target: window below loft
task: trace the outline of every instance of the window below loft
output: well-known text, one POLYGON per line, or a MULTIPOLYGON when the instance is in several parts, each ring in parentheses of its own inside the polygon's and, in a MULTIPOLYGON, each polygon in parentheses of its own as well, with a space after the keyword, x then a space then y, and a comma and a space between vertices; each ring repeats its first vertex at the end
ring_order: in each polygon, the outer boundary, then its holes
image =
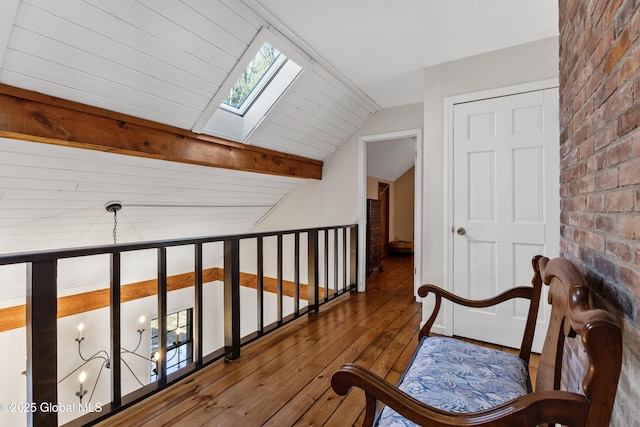
MULTIPOLYGON (((192 315, 193 309, 190 308, 167 315, 167 347, 164 353, 166 356, 166 366, 167 374, 173 373, 186 366, 193 361, 192 320, 192 315)), ((157 380, 158 375, 155 354, 159 351, 158 324, 158 319, 156 318, 151 320, 150 324, 151 334, 150 338, 151 342, 151 374, 150 379, 152 382, 157 380)))

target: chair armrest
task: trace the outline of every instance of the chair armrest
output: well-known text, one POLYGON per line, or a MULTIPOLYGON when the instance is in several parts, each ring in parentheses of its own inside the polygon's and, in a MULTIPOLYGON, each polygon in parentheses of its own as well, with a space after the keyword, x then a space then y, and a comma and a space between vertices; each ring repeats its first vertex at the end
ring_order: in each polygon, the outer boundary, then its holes
POLYGON ((337 394, 344 395, 354 386, 364 390, 366 398, 366 414, 363 426, 372 426, 379 401, 390 407, 403 416, 419 425, 440 426, 520 426, 557 422, 567 426, 584 425, 589 407, 589 402, 584 396, 564 391, 547 391, 528 394, 487 410, 470 413, 459 413, 442 410, 422 403, 368 370, 352 364, 344 366, 331 377, 332 387, 337 394))
POLYGON ((463 298, 434 285, 428 284, 421 286, 418 290, 418 295, 423 298, 432 292, 435 296, 435 305, 432 313, 423 327, 420 332, 419 338, 429 335, 432 327, 438 315, 441 305, 441 301, 443 297, 448 300, 456 304, 474 308, 482 308, 491 306, 516 298, 523 298, 531 300, 534 294, 534 288, 522 286, 513 288, 491 298, 482 300, 472 300, 463 298))

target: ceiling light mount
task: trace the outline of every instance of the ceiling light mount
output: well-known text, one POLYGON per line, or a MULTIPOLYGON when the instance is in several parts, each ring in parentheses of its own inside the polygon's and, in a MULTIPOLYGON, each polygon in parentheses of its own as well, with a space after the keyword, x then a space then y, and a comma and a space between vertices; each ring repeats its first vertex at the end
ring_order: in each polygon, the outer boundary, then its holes
POLYGON ((122 203, 118 201, 111 201, 104 205, 107 212, 114 213, 120 211, 122 208, 122 203))

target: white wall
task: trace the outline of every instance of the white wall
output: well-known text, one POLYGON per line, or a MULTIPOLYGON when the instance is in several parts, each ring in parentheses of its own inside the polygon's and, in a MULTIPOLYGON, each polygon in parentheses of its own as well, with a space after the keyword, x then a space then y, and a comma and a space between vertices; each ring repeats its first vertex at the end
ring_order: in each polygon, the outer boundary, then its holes
MULTIPOLYGON (((328 248, 327 249, 328 260, 325 264, 325 232, 320 232, 318 236, 318 279, 320 288, 327 286, 334 290, 334 282, 336 265, 334 264, 335 250, 335 233, 331 230, 327 235, 328 248)), ((282 277, 284 281, 295 282, 295 238, 293 234, 283 235, 282 270, 282 277)), ((263 275, 268 278, 278 278, 277 237, 264 237, 263 244, 263 275)), ((256 239, 246 239, 241 241, 240 250, 241 269, 243 273, 257 274, 257 245, 256 239)), ((299 274, 300 284, 305 285, 309 283, 308 246, 308 233, 300 233, 299 274)), ((348 284, 349 277, 345 277, 345 255, 343 251, 343 230, 337 233, 338 249, 337 253, 338 259, 337 270, 337 288, 342 291, 348 284)), ((346 271, 350 272, 351 264, 349 256, 351 243, 347 229, 346 237, 347 241, 346 256, 346 271)), ((301 307, 307 303, 301 300, 301 307)))
POLYGON ((351 224, 356 223, 358 214, 358 160, 359 138, 363 136, 402 130, 422 128, 423 118, 422 103, 380 110, 376 113, 332 155, 324 163, 322 180, 306 180, 292 192, 257 225, 254 231, 271 231, 297 228, 351 224))
MULTIPOLYGON (((445 98, 456 95, 550 79, 558 77, 558 38, 554 37, 535 42, 488 53, 426 68, 424 72, 424 106, 423 209, 423 231, 422 282, 446 286, 445 267, 446 260, 445 243, 447 230, 445 230, 445 175, 446 171, 445 144, 445 117, 444 112, 445 98)), ((431 304, 425 304, 426 311, 431 304)))
MULTIPOLYGON (((294 190, 259 223, 252 231, 272 231, 311 227, 353 224, 358 222, 358 207, 359 159, 360 137, 371 135, 422 128, 423 114, 422 103, 381 110, 377 112, 333 154, 324 163, 322 180, 306 180, 294 190)), ((363 267, 361 266, 358 287, 363 283, 363 267)), ((361 231, 361 237, 365 231, 361 231)))
POLYGON ((358 143, 361 136, 418 128, 424 128, 423 183, 422 283, 431 283, 445 285, 445 180, 445 119, 444 114, 445 98, 457 95, 558 77, 558 38, 547 39, 426 68, 424 72, 424 103, 386 109, 377 112, 344 144, 326 160, 321 181, 306 180, 297 188, 256 227, 257 231, 353 223, 357 221, 358 143))

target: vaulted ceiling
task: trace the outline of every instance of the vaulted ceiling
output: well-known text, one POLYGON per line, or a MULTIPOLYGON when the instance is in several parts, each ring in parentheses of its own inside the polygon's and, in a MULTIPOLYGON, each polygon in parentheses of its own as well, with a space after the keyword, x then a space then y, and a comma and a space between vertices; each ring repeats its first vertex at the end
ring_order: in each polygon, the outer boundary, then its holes
MULTIPOLYGON (((422 101, 421 69, 432 64, 557 35, 557 14, 555 1, 496 0, 470 1, 401 0, 396 2, 360 0, 318 2, 291 0, 1 0, 0 5, 0 83, 157 124, 197 138, 246 61, 254 39, 266 37, 304 69, 302 73, 242 144, 267 152, 275 151, 316 162, 325 160, 380 108, 422 101)), ((82 150, 71 146, 34 143, 22 134, 19 141, 5 127, 0 134, 0 198, 0 253, 111 243, 114 217, 103 208, 112 199, 125 205, 118 217, 118 240, 122 242, 247 232, 303 180, 298 176, 282 176, 166 161, 160 156, 132 157, 115 150, 82 150)))

